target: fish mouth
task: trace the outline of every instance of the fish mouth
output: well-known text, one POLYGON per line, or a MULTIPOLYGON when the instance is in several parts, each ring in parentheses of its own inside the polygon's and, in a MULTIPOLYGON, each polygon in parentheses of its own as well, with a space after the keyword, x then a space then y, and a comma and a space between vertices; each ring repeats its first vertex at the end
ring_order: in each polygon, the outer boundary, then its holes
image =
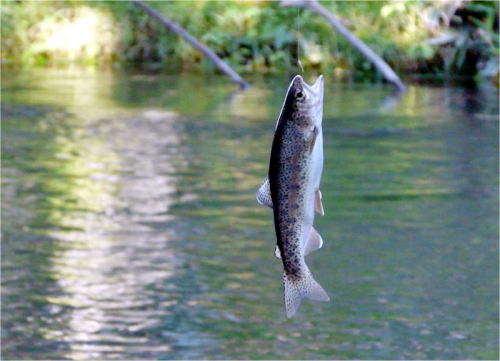
POLYGON ((320 75, 316 80, 314 84, 312 85, 307 84, 301 75, 297 75, 292 79, 292 84, 294 84, 298 87, 306 88, 309 92, 318 96, 322 96, 324 91, 324 79, 323 75, 320 75))
POLYGON ((315 92, 319 94, 323 94, 324 88, 324 79, 323 75, 320 75, 317 79, 315 83, 313 84, 311 88, 315 90, 315 92))
POLYGON ((303 82, 304 86, 313 93, 319 96, 322 96, 324 89, 324 79, 323 75, 320 75, 316 80, 314 84, 312 85, 307 84, 304 80, 303 82))

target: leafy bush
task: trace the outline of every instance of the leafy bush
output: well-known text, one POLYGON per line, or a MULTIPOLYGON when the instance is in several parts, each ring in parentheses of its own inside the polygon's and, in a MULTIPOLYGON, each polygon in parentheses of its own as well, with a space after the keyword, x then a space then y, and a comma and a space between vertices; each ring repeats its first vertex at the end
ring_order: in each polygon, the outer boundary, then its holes
MULTIPOLYGON (((70 1, 48 2, 21 1, 2 3, 2 62, 26 66, 71 64, 75 63, 100 66, 105 65, 144 67, 155 69, 214 71, 214 66, 195 49, 158 24, 132 2, 74 2, 70 1)), ((282 7, 276 1, 169 1, 148 3, 166 17, 178 23, 194 36, 206 44, 238 71, 247 72, 264 72, 297 69, 299 59, 304 68, 315 68, 324 72, 330 71, 340 76, 351 75, 364 78, 377 76, 369 62, 331 29, 325 20, 309 11, 295 7, 282 7)), ((324 6, 341 18, 347 28, 364 41, 399 71, 465 73, 493 73, 498 70, 498 2, 477 1, 460 4, 456 1, 431 1, 417 0, 409 2, 389 1, 363 2, 323 2, 324 6)))

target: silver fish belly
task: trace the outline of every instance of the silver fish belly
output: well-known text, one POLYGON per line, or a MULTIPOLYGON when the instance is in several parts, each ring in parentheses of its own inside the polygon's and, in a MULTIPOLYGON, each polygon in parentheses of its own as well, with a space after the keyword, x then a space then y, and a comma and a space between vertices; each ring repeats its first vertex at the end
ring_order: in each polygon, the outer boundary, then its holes
POLYGON ((293 317, 304 298, 320 301, 328 301, 329 297, 323 289, 312 277, 304 258, 311 251, 321 248, 323 242, 320 236, 313 227, 315 210, 322 214, 321 193, 319 189, 323 163, 323 148, 321 124, 323 96, 323 79, 321 75, 313 86, 306 84, 300 76, 296 76, 290 84, 276 128, 272 149, 268 176, 257 193, 257 200, 262 204, 273 208, 274 219, 277 242, 276 256, 282 259, 284 271, 283 278, 285 293, 285 305, 287 317, 293 317))

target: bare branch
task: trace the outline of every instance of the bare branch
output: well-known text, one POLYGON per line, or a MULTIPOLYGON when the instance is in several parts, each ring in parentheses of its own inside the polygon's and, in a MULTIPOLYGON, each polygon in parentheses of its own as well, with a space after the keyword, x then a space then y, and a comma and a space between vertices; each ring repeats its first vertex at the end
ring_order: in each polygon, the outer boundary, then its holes
POLYGON ((225 74, 230 77, 232 81, 240 85, 241 89, 246 89, 251 86, 243 79, 228 65, 222 60, 209 48, 191 35, 178 24, 164 17, 160 13, 144 3, 143 1, 137 0, 130 0, 133 2, 161 24, 178 35, 189 43, 194 47, 199 50, 207 57, 214 62, 219 69, 225 74))
POLYGON ((362 41, 345 28, 339 20, 316 0, 281 0, 281 6, 298 6, 306 8, 326 18, 326 19, 335 30, 339 33, 354 47, 359 51, 379 70, 386 80, 395 86, 401 91, 405 91, 406 89, 398 76, 384 60, 362 41))

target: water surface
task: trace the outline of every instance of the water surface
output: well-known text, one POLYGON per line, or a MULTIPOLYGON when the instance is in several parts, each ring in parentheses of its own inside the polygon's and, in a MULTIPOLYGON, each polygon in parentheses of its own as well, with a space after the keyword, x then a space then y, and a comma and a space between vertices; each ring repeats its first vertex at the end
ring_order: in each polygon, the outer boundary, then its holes
POLYGON ((498 91, 487 86, 470 89, 457 86, 413 86, 400 102, 390 97, 390 89, 379 85, 334 84, 326 80, 324 128, 325 164, 322 188, 325 216, 316 218, 316 227, 326 241, 323 249, 308 256, 309 267, 333 299, 330 303, 305 303, 291 321, 284 318, 280 263, 273 255, 275 238, 270 210, 257 205, 253 194, 265 175, 274 126, 288 82, 286 77, 253 80, 254 87, 246 92, 238 91, 224 79, 180 76, 121 75, 84 72, 2 72, 2 355, 3 359, 389 359, 498 359, 498 91))

